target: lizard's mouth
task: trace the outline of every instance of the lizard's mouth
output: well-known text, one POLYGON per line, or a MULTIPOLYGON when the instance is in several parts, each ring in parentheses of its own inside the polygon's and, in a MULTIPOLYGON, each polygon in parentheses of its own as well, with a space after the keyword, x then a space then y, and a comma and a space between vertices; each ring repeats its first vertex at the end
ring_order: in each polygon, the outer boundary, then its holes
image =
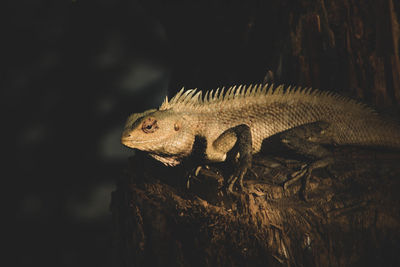
POLYGON ((128 138, 121 138, 121 143, 125 145, 134 144, 141 144, 146 143, 153 142, 157 140, 160 140, 158 139, 154 139, 139 141, 141 140, 135 140, 128 138))

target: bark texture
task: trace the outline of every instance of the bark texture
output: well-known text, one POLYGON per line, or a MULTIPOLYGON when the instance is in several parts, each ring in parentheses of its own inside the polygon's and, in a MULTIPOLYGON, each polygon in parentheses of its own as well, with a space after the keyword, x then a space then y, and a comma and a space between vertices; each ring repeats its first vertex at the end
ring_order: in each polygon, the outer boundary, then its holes
POLYGON ((112 207, 114 218, 115 245, 120 266, 398 266, 400 262, 400 217, 399 210, 400 168, 396 165, 400 158, 392 152, 370 151, 368 157, 365 150, 341 149, 335 163, 329 170, 316 171, 311 180, 308 190, 309 201, 305 202, 298 197, 301 183, 293 185, 285 192, 280 184, 288 175, 299 169, 304 161, 274 158, 273 168, 269 158, 259 157, 254 160, 253 175, 249 174, 245 182, 245 191, 234 197, 225 195, 223 187, 224 173, 230 169, 222 164, 202 169, 196 178, 189 179, 183 170, 163 167, 153 160, 142 156, 132 157, 128 173, 119 181, 118 188, 114 193, 112 207))

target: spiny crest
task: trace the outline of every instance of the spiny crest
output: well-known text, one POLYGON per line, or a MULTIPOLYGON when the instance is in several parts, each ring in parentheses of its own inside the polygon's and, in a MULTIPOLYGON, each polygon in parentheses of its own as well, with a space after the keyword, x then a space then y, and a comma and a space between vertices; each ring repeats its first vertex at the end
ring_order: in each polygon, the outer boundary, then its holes
MULTIPOLYGON (((219 102, 227 101, 233 99, 248 97, 253 97, 259 95, 266 95, 268 91, 273 92, 273 85, 269 86, 268 90, 268 84, 264 85, 252 85, 246 86, 242 85, 229 87, 225 92, 225 87, 215 89, 217 90, 206 91, 203 98, 202 91, 197 91, 197 89, 192 89, 186 90, 183 88, 170 100, 166 97, 159 110, 164 110, 172 108, 189 107, 187 106, 195 107, 200 105, 204 105, 219 102)), ((282 90, 284 86, 278 86, 275 91, 282 90)))
POLYGON ((360 107, 374 111, 365 105, 356 101, 329 91, 322 91, 308 87, 303 88, 290 86, 286 87, 283 85, 276 86, 267 84, 264 85, 260 84, 245 86, 247 85, 231 86, 225 92, 225 87, 215 89, 217 90, 206 91, 203 98, 202 90, 201 92, 196 89, 192 89, 186 90, 183 88, 170 100, 166 97, 159 110, 165 110, 173 108, 178 110, 179 109, 197 108, 214 103, 227 104, 231 102, 235 99, 245 98, 276 97, 284 97, 295 96, 299 98, 307 98, 315 96, 342 102, 342 103, 355 104, 360 107))

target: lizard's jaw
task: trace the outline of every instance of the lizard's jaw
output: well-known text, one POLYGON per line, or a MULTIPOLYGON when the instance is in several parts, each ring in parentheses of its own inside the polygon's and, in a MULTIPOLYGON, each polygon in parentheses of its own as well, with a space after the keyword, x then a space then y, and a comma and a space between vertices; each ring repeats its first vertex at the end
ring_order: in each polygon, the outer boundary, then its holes
MULTIPOLYGON (((151 149, 146 148, 146 144, 149 144, 155 141, 156 139, 152 140, 140 141, 134 141, 128 138, 122 138, 121 141, 122 144, 130 148, 134 148, 145 151, 151 151, 151 149)), ((180 158, 176 156, 172 156, 160 155, 153 153, 149 153, 150 156, 163 163, 164 165, 169 166, 175 166, 181 163, 180 158)))
POLYGON ((130 138, 121 138, 121 143, 126 146, 132 148, 137 148, 137 144, 138 145, 149 143, 154 142, 158 139, 137 140, 134 140, 130 138))

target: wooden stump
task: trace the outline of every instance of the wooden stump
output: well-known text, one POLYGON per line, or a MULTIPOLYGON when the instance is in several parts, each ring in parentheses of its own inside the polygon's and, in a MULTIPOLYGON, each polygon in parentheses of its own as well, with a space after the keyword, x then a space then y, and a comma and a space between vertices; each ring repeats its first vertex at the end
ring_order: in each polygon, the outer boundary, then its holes
POLYGON ((275 158, 272 165, 269 159, 261 155, 254 159, 253 167, 244 183, 246 189, 237 196, 228 196, 224 190, 224 170, 227 164, 217 164, 202 169, 197 177, 189 180, 181 167, 168 168, 142 155, 131 157, 128 172, 118 182, 111 207, 113 213, 116 260, 118 266, 400 266, 400 217, 399 202, 400 176, 399 157, 395 153, 379 151, 342 149, 335 163, 331 168, 314 171, 308 189, 310 199, 306 202, 299 198, 300 184, 295 184, 285 192, 280 184, 291 172, 296 171, 305 162, 275 158))

